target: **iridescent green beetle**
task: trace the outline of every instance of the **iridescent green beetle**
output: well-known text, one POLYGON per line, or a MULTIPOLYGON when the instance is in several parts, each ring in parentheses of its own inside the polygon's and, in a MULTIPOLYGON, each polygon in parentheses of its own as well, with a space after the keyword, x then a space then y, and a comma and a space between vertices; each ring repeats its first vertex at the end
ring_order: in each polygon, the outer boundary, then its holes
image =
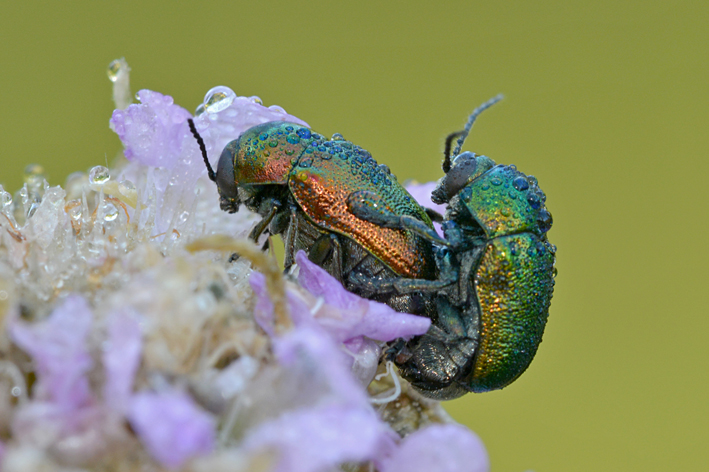
MULTIPOLYGON (((432 193, 432 201, 448 205, 443 226, 445 239, 430 238, 436 246, 439 281, 393 279, 381 285, 383 290, 397 290, 400 294, 415 291, 431 294, 435 299, 437 315, 428 333, 406 343, 402 341, 390 350, 390 356, 399 367, 401 374, 426 396, 441 399, 451 399, 469 392, 482 392, 505 387, 521 375, 530 364, 541 341, 548 314, 554 283, 555 247, 548 242, 546 234, 553 221, 545 206, 545 196, 534 177, 525 175, 512 166, 497 165, 488 157, 459 151, 477 115, 502 98, 497 96, 474 111, 463 131, 448 136, 443 169, 446 174, 432 193), (451 164, 450 144, 456 137, 458 141, 451 164)), ((374 205, 356 205, 354 211, 359 217, 386 227, 406 228, 416 232, 416 227, 374 205)), ((365 200, 376 201, 377 195, 367 194, 365 200)))
MULTIPOLYGON (((430 240, 408 230, 385 228, 359 219, 349 210, 348 201, 352 194, 362 190, 376 193, 389 211, 416 222, 420 232, 434 234, 431 221, 427 213, 384 166, 378 165, 369 152, 337 135, 330 140, 302 125, 278 121, 264 123, 248 129, 224 148, 215 173, 209 164, 204 147, 200 144, 210 178, 217 183, 221 210, 234 213, 242 204, 263 217, 251 232, 250 239, 258 241, 260 234, 283 235, 286 255, 284 265, 287 271, 294 262, 296 251, 305 250, 311 260, 325 269, 351 291, 386 303, 399 311, 426 315, 431 311, 430 298, 419 294, 376 293, 368 286, 355 286, 349 283, 350 276, 368 280, 370 285, 380 278, 405 277, 420 279, 435 279, 436 268, 430 240)), ((190 120, 190 127, 197 140, 202 141, 190 120)))

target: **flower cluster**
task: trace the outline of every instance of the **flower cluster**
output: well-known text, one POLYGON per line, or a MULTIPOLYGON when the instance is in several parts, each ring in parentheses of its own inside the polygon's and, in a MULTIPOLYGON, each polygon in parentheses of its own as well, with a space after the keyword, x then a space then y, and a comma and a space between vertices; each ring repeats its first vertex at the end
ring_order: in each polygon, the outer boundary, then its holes
MULTIPOLYGON (((317 472, 334 470, 421 471, 487 471, 487 455, 478 437, 448 417, 438 403, 419 396, 397 377, 392 365, 379 363, 384 342, 425 333, 431 321, 353 295, 300 252, 296 258, 298 269, 292 278, 283 277, 273 260, 242 240, 258 218, 244 210, 232 216, 220 211, 215 187, 207 178, 201 155, 185 121, 192 115, 165 95, 142 89, 137 104, 118 103, 109 125, 123 141, 125 158, 112 169, 97 166, 88 174, 72 174, 64 187, 47 185, 38 166, 28 166, 25 186, 13 197, 0 187, 0 471, 9 472, 40 470, 140 470, 317 472), (243 256, 231 264, 224 252, 236 250, 243 256)), ((238 97, 224 86, 211 89, 194 119, 210 156, 217 156, 226 143, 250 127, 267 121, 282 120, 306 124, 278 107, 264 107, 257 97, 238 97)), ((111 70, 115 97, 127 97, 127 64, 119 61, 111 70)))

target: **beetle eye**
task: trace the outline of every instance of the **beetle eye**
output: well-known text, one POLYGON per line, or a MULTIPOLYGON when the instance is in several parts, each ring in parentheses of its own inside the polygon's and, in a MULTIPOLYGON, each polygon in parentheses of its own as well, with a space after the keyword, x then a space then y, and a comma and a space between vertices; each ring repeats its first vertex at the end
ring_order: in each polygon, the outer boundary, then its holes
POLYGON ((216 177, 216 182, 220 196, 227 199, 235 199, 237 196, 237 188, 234 171, 234 159, 238 145, 236 140, 229 143, 224 149, 220 157, 217 168, 216 177))

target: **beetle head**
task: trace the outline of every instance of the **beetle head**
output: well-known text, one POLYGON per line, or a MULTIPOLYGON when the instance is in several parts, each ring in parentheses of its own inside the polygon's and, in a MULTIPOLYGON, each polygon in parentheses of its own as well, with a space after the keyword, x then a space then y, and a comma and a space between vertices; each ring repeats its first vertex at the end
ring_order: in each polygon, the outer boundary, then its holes
POLYGON ((451 198, 457 194, 471 182, 495 165, 494 161, 486 156, 479 155, 466 151, 456 156, 448 173, 439 181, 437 186, 432 193, 432 201, 438 204, 445 204, 449 202, 451 198))

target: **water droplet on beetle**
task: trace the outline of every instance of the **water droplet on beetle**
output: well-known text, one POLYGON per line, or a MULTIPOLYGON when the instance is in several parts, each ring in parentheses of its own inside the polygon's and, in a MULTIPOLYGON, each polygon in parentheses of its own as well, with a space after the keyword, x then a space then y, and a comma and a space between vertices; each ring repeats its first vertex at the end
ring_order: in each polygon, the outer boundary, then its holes
POLYGON ((104 166, 96 166, 90 169, 89 176, 89 180, 90 184, 98 185, 102 185, 110 180, 110 176, 109 169, 104 166))
POLYGON ((496 177, 495 177, 491 179, 490 182, 493 185, 498 186, 502 184, 502 180, 496 177))
POLYGON ((236 97, 235 92, 228 87, 224 86, 216 86, 209 90, 206 94, 203 102, 205 111, 209 113, 217 113, 229 107, 233 102, 236 97))
POLYGON ((338 133, 334 133, 331 138, 332 141, 344 141, 345 139, 342 134, 338 133))
POLYGON ((519 191, 524 191, 528 189, 529 187, 529 183, 527 179, 523 176, 518 176, 520 177, 515 178, 512 183, 515 189, 519 191))

